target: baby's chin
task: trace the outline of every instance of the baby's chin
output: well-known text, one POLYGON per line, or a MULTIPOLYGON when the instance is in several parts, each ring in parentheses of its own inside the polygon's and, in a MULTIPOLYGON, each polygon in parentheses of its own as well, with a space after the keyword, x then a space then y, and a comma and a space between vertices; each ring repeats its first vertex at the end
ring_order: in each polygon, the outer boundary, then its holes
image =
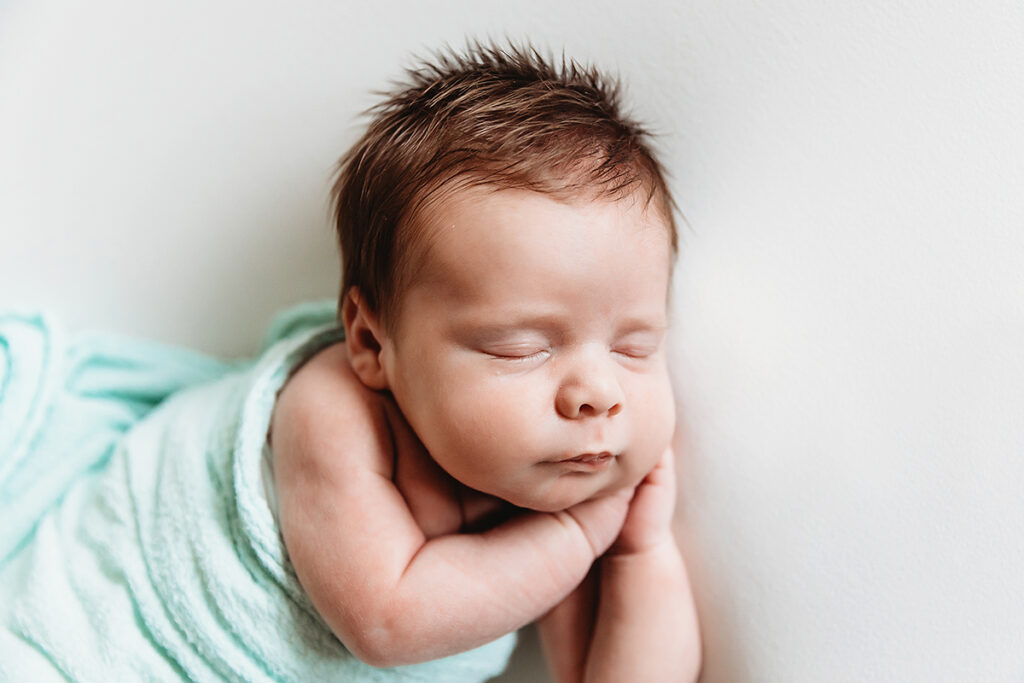
POLYGON ((603 480, 593 479, 588 480, 584 477, 564 477, 552 482, 550 486, 542 487, 533 487, 525 491, 504 491, 494 494, 521 508, 542 512, 555 512, 565 510, 587 500, 612 494, 623 489, 635 487, 640 479, 621 475, 603 480))

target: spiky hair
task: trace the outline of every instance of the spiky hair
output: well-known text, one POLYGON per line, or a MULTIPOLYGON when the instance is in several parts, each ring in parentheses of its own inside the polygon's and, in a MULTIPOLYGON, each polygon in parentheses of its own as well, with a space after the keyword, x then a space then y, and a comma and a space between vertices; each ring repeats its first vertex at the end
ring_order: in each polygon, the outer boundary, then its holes
POLYGON ((566 199, 622 198, 642 190, 644 199, 662 214, 669 228, 673 256, 678 246, 672 203, 662 169, 649 146, 647 131, 621 111, 619 82, 563 56, 557 63, 530 46, 471 43, 462 53, 446 48, 406 71, 406 78, 366 113, 371 117, 367 131, 341 159, 332 197, 343 268, 341 302, 351 287, 358 287, 364 303, 387 323, 410 271, 408 262, 417 213, 432 201, 452 191, 473 186, 527 189, 566 199))

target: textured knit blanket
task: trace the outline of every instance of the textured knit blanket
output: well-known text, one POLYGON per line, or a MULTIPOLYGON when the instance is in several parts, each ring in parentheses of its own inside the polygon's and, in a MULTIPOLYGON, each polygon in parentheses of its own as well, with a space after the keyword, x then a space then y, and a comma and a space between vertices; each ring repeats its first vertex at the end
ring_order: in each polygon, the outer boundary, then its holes
POLYGON ((368 667, 350 655, 318 616, 295 577, 276 524, 261 471, 264 444, 276 394, 293 368, 321 348, 341 340, 330 303, 289 310, 272 325, 263 353, 254 361, 226 363, 191 351, 107 335, 64 335, 42 316, 0 314, 0 680, 387 681, 481 681, 502 672, 514 643, 514 634, 472 651, 420 665, 383 669, 368 667))

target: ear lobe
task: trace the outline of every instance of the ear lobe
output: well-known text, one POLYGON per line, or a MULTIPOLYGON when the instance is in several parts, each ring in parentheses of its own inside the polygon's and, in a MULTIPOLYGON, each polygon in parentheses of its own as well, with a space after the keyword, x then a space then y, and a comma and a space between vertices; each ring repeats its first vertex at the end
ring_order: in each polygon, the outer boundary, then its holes
POLYGON ((376 390, 388 389, 388 383, 382 362, 382 357, 384 337, 377 316, 369 308, 356 287, 352 287, 346 295, 342 308, 342 316, 345 329, 346 345, 352 369, 362 382, 369 388, 376 390))

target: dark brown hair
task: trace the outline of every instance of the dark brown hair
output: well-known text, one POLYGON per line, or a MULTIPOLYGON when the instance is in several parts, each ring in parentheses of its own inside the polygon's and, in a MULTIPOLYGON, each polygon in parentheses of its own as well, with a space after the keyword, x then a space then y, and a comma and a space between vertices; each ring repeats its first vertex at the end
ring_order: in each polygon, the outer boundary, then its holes
POLYGON ((618 82, 574 61, 546 59, 533 47, 470 44, 462 54, 447 49, 407 71, 407 79, 368 112, 372 119, 363 137, 342 157, 332 195, 343 269, 341 302, 351 287, 358 287, 365 304, 389 325, 408 275, 414 219, 427 203, 452 190, 473 186, 528 189, 564 199, 627 197, 641 190, 663 216, 669 228, 673 257, 677 249, 677 234, 672 210, 674 206, 661 168, 648 145, 646 130, 621 112, 618 82))

